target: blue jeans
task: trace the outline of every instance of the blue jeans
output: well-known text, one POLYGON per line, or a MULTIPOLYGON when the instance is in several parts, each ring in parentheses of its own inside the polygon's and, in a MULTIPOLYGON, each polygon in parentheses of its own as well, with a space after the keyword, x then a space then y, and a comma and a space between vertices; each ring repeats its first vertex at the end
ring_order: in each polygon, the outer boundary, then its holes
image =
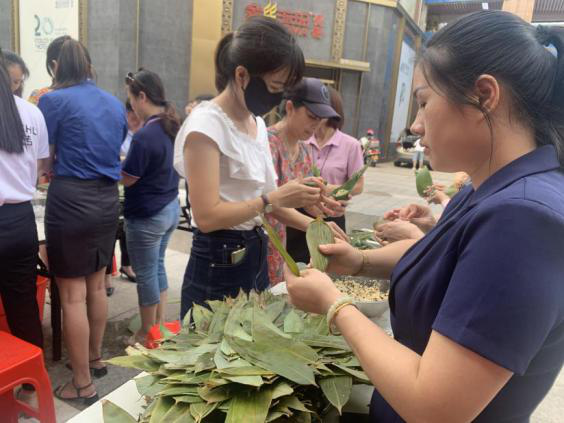
POLYGON ((180 213, 179 199, 175 199, 155 215, 148 218, 125 218, 126 239, 131 263, 136 276, 139 306, 150 306, 160 303, 160 293, 168 289, 168 285, 164 262, 165 253, 170 237, 178 225, 180 213))
POLYGON ((192 249, 184 277, 181 298, 181 316, 182 320, 194 302, 203 305, 208 300, 222 300, 226 297, 236 297, 242 288, 246 293, 251 290, 262 291, 268 288, 270 284, 268 275, 267 256, 268 239, 262 228, 258 227, 249 231, 223 230, 206 233, 196 230, 194 234, 192 249), (232 264, 232 252, 245 248, 243 255, 236 264, 232 264))

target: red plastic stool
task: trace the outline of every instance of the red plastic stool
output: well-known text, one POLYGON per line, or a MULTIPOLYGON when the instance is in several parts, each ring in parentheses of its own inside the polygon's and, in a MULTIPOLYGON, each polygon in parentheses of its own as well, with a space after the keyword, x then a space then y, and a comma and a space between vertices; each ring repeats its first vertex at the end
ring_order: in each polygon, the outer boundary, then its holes
POLYGON ((9 333, 0 331, 0 412, 2 422, 11 423, 18 423, 18 416, 22 412, 29 416, 37 419, 44 423, 56 423, 56 417, 50 381, 44 365, 42 349, 13 336, 9 333), (35 387, 38 398, 38 411, 16 399, 13 393, 14 388, 24 383, 29 383, 35 387))
MULTIPOLYGON (((145 344, 146 348, 153 349, 158 347, 158 340, 162 339, 162 335, 160 331, 160 326, 161 325, 157 324, 152 326, 148 334, 147 335, 145 344)), ((181 330, 181 326, 180 321, 176 320, 178 321, 166 322, 165 321, 164 325, 168 330, 175 334, 176 334, 181 330)))

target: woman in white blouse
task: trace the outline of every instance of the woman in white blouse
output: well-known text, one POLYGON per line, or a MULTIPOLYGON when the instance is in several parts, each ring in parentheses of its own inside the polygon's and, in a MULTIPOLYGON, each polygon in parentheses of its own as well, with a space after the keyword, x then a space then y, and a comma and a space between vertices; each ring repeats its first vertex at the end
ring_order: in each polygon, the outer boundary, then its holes
POLYGON ((277 188, 265 124, 261 117, 281 102, 284 89, 293 85, 301 79, 305 65, 302 51, 291 34, 275 20, 258 16, 244 24, 234 33, 226 35, 218 45, 215 58, 217 97, 196 107, 184 123, 176 139, 175 156, 175 167, 188 181, 195 231, 191 253, 182 288, 181 317, 185 315, 193 304, 237 295, 241 289, 247 292, 253 289, 259 291, 268 288, 267 249, 268 240, 261 226, 260 213, 270 213, 286 225, 305 230, 311 219, 293 209, 328 201, 323 195, 323 182, 312 177, 313 187, 296 180, 277 188))

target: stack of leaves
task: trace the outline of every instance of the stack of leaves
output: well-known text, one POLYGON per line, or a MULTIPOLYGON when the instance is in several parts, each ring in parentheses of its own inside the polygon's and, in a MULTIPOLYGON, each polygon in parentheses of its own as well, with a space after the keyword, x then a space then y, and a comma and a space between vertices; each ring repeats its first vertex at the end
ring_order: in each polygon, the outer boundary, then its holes
MULTIPOLYGON (((340 411, 348 400, 353 384, 370 384, 359 363, 342 337, 330 335, 325 317, 300 312, 290 306, 285 297, 252 293, 248 296, 242 293, 235 299, 208 302, 210 309, 195 305, 185 319, 183 330, 177 335, 167 334, 159 349, 149 350, 139 346, 127 350, 129 355, 108 360, 112 364, 144 370, 150 374, 136 379, 138 391, 149 398, 149 404, 139 422, 226 422, 230 423, 305 422, 318 421, 330 403, 340 411)), ((104 404, 106 422, 132 422, 138 421, 109 401, 104 404)))

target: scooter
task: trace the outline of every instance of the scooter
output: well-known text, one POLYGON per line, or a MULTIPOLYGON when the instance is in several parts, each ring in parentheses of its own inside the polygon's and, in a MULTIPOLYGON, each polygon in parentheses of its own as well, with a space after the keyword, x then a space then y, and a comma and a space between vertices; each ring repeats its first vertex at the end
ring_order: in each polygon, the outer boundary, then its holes
POLYGON ((364 159, 364 163, 372 167, 375 167, 379 159, 380 151, 380 141, 377 139, 371 139, 365 148, 363 153, 364 159))

